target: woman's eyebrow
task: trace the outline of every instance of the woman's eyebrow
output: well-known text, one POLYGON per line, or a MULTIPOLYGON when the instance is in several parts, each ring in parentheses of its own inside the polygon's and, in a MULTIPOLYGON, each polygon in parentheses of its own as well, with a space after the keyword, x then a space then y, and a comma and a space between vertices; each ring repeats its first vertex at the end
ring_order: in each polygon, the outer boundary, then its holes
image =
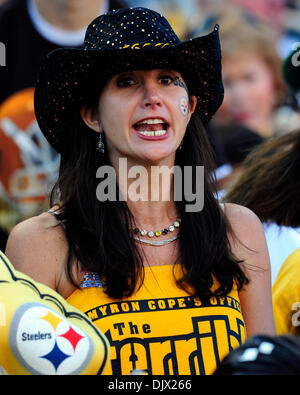
POLYGON ((181 80, 179 76, 176 76, 173 83, 175 86, 179 86, 185 89, 188 94, 188 90, 186 86, 182 80, 181 80))
POLYGON ((128 71, 130 70, 126 71, 120 73, 115 76, 115 78, 117 78, 125 76, 131 75, 135 72, 133 71, 128 71))

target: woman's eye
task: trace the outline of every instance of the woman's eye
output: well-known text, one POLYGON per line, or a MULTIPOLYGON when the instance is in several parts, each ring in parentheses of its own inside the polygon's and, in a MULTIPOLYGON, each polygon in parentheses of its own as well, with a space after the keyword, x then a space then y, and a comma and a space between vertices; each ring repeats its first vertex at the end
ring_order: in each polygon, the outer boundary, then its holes
POLYGON ((244 73, 243 80, 246 82, 251 83, 255 81, 256 80, 256 76, 252 73, 246 73, 245 75, 244 73))
POLYGON ((129 87, 133 85, 135 84, 133 83, 135 83, 133 79, 129 77, 124 77, 119 79, 118 78, 117 85, 120 87, 129 87))
POLYGON ((170 76, 162 76, 160 79, 161 84, 166 85, 170 85, 173 81, 174 83, 174 78, 170 76))

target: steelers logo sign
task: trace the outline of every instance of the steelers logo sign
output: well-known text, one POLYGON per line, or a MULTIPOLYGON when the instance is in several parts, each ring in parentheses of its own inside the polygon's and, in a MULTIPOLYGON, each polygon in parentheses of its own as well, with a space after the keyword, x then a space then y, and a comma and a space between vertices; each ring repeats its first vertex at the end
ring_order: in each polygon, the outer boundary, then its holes
POLYGON ((188 102, 186 97, 181 97, 180 100, 180 108, 181 112, 183 115, 187 115, 188 111, 188 102))
POLYGON ((12 322, 10 333, 10 346, 15 356, 22 365, 32 374, 53 375, 62 375, 79 374, 88 364, 93 354, 93 344, 88 335, 74 325, 67 321, 67 319, 52 309, 38 303, 28 303, 21 306, 16 312, 12 322))

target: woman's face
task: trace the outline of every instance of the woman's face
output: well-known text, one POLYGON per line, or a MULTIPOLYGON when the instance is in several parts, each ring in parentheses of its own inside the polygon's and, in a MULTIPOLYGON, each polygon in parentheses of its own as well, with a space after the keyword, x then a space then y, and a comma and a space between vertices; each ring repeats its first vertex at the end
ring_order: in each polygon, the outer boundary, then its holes
POLYGON ((245 55, 238 57, 224 59, 223 64, 223 78, 225 94, 223 103, 217 115, 227 120, 241 123, 253 129, 258 132, 268 129, 277 98, 273 75, 267 64, 260 58, 249 55, 245 55))
POLYGON ((175 158, 175 153, 183 138, 188 123, 196 105, 196 97, 189 98, 182 76, 174 70, 157 69, 153 70, 131 71, 118 74, 110 79, 101 93, 96 111, 93 119, 99 123, 100 129, 104 131, 106 139, 106 148, 113 164, 121 157, 126 157, 134 162, 153 164, 157 163, 172 164, 175 158))

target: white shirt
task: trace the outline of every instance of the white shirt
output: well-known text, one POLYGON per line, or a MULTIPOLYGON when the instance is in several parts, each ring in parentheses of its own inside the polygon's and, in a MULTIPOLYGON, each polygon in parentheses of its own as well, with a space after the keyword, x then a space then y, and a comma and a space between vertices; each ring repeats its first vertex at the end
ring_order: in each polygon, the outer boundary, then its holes
POLYGON ((300 228, 295 228, 280 226, 274 223, 263 223, 265 234, 267 244, 269 252, 271 265, 271 270, 272 286, 283 264, 290 254, 291 255, 296 249, 300 248, 300 228))

